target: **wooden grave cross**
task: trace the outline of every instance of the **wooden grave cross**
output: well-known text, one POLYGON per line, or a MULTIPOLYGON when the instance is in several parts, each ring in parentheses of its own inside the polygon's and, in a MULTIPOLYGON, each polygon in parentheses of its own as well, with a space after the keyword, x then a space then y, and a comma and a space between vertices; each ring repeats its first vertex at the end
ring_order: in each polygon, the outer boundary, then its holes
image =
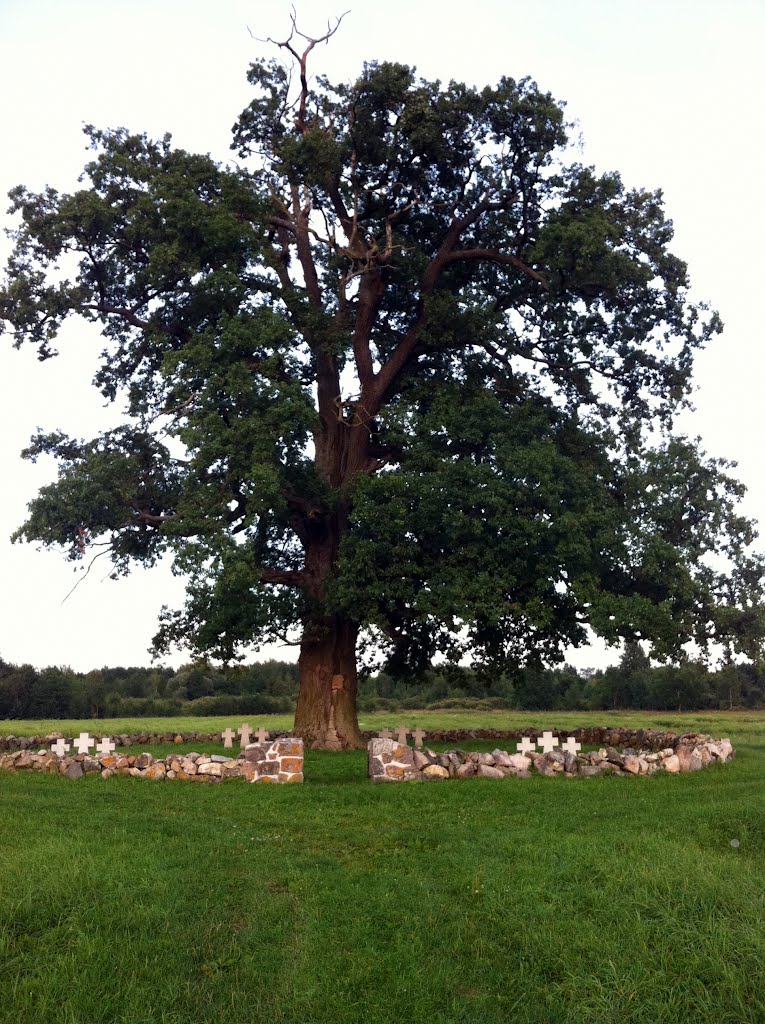
POLYGON ((243 749, 249 745, 251 737, 251 729, 248 723, 243 723, 241 727, 237 731, 241 738, 241 748, 243 749))
POLYGON ((236 735, 234 731, 229 728, 227 728, 222 734, 224 748, 231 748, 233 739, 236 735))
POLYGON ((404 725, 399 725, 398 730, 397 742, 401 745, 407 745, 406 739, 408 731, 404 725))
POLYGON ((418 749, 422 749, 422 744, 424 736, 426 735, 423 730, 418 726, 412 733, 415 743, 415 747, 418 749))
POLYGON ((103 737, 100 742, 96 746, 96 750, 103 756, 108 756, 115 750, 115 743, 108 737, 103 737))
POLYGON ((263 744, 265 743, 269 736, 269 733, 261 725, 257 732, 258 743, 263 744))

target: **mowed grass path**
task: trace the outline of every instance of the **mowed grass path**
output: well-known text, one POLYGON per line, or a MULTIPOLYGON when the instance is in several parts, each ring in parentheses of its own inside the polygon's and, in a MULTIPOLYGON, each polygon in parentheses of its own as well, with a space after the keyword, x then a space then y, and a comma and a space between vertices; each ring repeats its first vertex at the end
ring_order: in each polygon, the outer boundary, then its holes
MULTIPOLYGON (((193 785, 87 777, 79 781, 28 773, 0 774, 0 1021, 50 1019, 65 1024, 202 1024, 269 1021, 278 1024, 349 1024, 411 1021, 628 1024, 694 1021, 703 1024, 761 1024, 765 1019, 765 713, 659 717, 669 727, 730 736, 739 753, 736 762, 691 775, 636 778, 494 780, 374 786, 366 780, 366 754, 308 753, 304 786, 193 785)), ((508 715, 498 729, 531 723, 544 728, 616 719, 608 715, 508 715)), ((475 717, 462 712, 459 725, 476 725, 475 717)), ((414 714, 392 716, 414 724, 414 714)))

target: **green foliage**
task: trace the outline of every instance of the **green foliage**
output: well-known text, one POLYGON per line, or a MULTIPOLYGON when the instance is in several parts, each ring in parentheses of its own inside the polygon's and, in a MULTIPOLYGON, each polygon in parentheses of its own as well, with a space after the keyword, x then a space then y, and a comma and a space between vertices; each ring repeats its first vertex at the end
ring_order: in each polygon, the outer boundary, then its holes
MULTIPOLYGON (((119 574, 170 551, 189 580, 186 607, 164 612, 156 648, 187 642, 196 653, 229 660, 296 627, 321 632, 329 622, 351 621, 369 651, 382 651, 394 673, 423 673, 436 654, 512 671, 558 662, 566 645, 585 643, 588 626, 610 643, 646 641, 656 657, 677 659, 691 640, 704 652, 711 641, 756 660, 763 640, 762 559, 751 550, 755 530, 736 510, 742 488, 692 440, 672 434, 673 415, 688 401, 694 353, 721 329, 717 315, 689 301, 687 269, 675 255, 661 196, 569 160, 563 106, 529 79, 503 78, 494 88, 425 81, 403 64, 369 62, 351 84, 290 76, 279 62, 262 60, 249 69, 255 96, 234 127, 234 145, 245 166, 227 166, 127 131, 86 129, 94 155, 76 193, 12 191, 20 223, 0 300, 0 317, 17 344, 31 343, 48 359, 62 322, 75 314, 101 325, 105 347, 96 382, 106 399, 124 403, 126 424, 92 440, 73 441, 58 431, 38 434, 24 455, 57 459, 60 478, 41 490, 16 538, 62 548, 74 559, 103 550, 119 574)), ((215 697, 195 684, 162 700, 215 697)), ((571 680, 571 700, 583 700, 580 682, 571 680)))
MULTIPOLYGON (((409 674, 394 676, 384 672, 360 676, 358 704, 361 713, 464 709, 476 711, 595 710, 634 709, 683 711, 765 707, 765 673, 760 665, 729 664, 713 672, 698 660, 653 667, 638 645, 629 645, 619 665, 597 672, 580 672, 571 666, 519 668, 511 675, 460 666, 441 666, 414 677, 409 674)), ((38 722, 57 718, 77 720, 191 718, 281 714, 293 711, 298 689, 298 665, 274 661, 217 668, 206 662, 191 663, 178 669, 106 668, 83 673, 59 666, 37 670, 31 666, 16 666, 0 660, 0 719, 38 722)), ((170 722, 161 731, 173 728, 170 722)))
POLYGON ((189 717, 280 713, 292 711, 297 690, 297 665, 273 661, 231 668, 216 668, 205 662, 185 665, 176 672, 168 668, 105 668, 84 673, 61 667, 51 667, 39 671, 29 665, 17 666, 0 660, 0 718, 45 720, 53 718, 82 719, 171 717, 181 715, 189 717))

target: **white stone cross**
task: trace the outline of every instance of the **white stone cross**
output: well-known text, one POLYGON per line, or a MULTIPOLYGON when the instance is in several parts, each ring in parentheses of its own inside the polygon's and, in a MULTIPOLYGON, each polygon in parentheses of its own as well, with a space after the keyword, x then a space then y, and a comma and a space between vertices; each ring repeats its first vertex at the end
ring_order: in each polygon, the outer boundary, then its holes
POLYGON ((95 741, 87 732, 82 732, 74 742, 76 749, 79 754, 88 754, 90 747, 94 745, 95 741))
POLYGON ((96 745, 96 749, 101 755, 106 756, 110 755, 115 750, 115 743, 108 737, 103 737, 100 742, 96 745))
POLYGON ((251 730, 248 723, 244 723, 237 731, 241 738, 241 746, 243 750, 248 744, 249 745, 251 737, 251 730))
POLYGON ((400 745, 406 745, 406 738, 408 731, 404 725, 399 725, 398 729, 398 733, 397 740, 400 745))
POLYGON ((542 737, 537 740, 538 745, 539 745, 544 753, 550 752, 559 745, 559 739, 554 737, 551 731, 545 731, 542 736, 542 737))
POLYGON ((222 734, 224 748, 231 748, 233 744, 232 742, 235 735, 235 732, 228 727, 222 734))
POLYGON ((62 757, 71 749, 71 745, 65 742, 64 738, 59 738, 51 747, 51 752, 55 753, 57 756, 62 757))
POLYGON ((392 739, 392 733, 387 729, 383 729, 378 733, 378 738, 388 739, 392 739))
POLYGON ((522 741, 517 746, 517 751, 524 755, 536 749, 536 742, 528 737, 523 737, 522 741))
POLYGON ((581 749, 581 745, 573 736, 569 736, 566 741, 566 742, 561 745, 561 749, 575 754, 581 749))
POLYGON ((269 736, 269 733, 261 725, 257 732, 258 743, 262 744, 265 743, 269 736))
POLYGON ((418 726, 412 733, 415 743, 415 748, 422 749, 422 742, 425 735, 424 731, 418 726))

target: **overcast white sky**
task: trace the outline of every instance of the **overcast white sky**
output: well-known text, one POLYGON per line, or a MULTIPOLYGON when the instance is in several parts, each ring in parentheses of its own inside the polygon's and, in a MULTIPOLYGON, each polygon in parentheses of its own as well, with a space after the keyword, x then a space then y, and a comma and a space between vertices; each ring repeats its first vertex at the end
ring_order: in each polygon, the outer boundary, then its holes
MULTIPOLYGON (((749 487, 744 510, 765 524, 765 481, 761 470, 763 369, 761 297, 765 277, 762 118, 765 78, 765 5, 759 0, 539 0, 535 4, 488 0, 451 4, 442 0, 305 0, 297 5, 300 24, 319 35, 328 20, 351 8, 336 38, 318 52, 314 67, 341 81, 355 76, 363 60, 394 60, 415 65, 424 77, 481 85, 528 74, 568 105, 566 113, 580 123, 586 160, 603 170, 617 168, 630 186, 661 187, 676 228, 675 252, 689 263, 696 298, 708 298, 722 315, 727 331, 697 362, 697 411, 683 423, 687 432, 700 435, 708 453, 738 460, 738 476, 749 487)), ((121 126, 155 135, 171 132, 177 145, 227 160, 231 125, 250 97, 244 72, 265 49, 249 35, 284 37, 291 5, 283 0, 130 0, 0 0, 0 96, 0 194, 17 184, 71 190, 86 158, 81 125, 121 126)), ((0 656, 10 661, 65 665, 82 670, 108 665, 149 664, 147 651, 161 604, 179 605, 183 586, 164 566, 112 583, 97 566, 64 604, 63 599, 78 578, 60 555, 9 542, 37 489, 55 475, 53 463, 28 465, 18 455, 37 426, 87 436, 103 428, 114 415, 90 384, 99 347, 98 334, 73 324, 60 339, 61 357, 39 365, 32 350, 13 351, 7 337, 0 338, 0 656)), ((578 666, 608 664, 616 654, 589 648, 571 657, 578 666)), ((265 655, 294 658, 295 648, 266 650, 265 655)))

